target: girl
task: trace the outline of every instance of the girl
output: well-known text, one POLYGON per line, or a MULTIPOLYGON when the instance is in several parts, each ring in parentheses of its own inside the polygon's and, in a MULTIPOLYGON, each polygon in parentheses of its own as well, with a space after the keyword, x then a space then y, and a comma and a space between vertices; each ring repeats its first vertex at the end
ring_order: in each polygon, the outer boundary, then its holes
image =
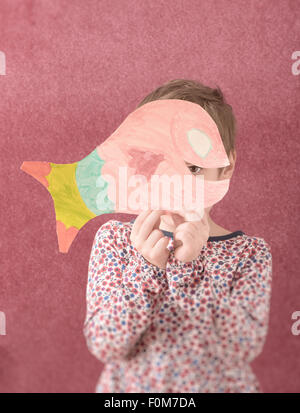
MULTIPOLYGON (((208 208, 203 219, 197 222, 185 222, 179 215, 167 214, 162 211, 144 211, 136 219, 129 222, 111 220, 100 227, 95 237, 90 257, 86 295, 87 301, 87 312, 83 330, 89 351, 106 365, 94 390, 100 393, 181 393, 262 392, 261 387, 249 364, 261 353, 267 335, 271 294, 272 260, 270 245, 262 238, 247 235, 239 230, 232 232, 221 227, 212 220, 208 208)), ((219 169, 204 169, 186 163, 192 174, 204 174, 204 179, 214 180, 231 178, 236 161, 235 140, 235 121, 231 106, 226 103, 220 88, 212 89, 194 81, 178 79, 165 84, 146 97, 138 106, 157 99, 185 99, 201 105, 211 116, 217 125, 230 162, 229 166, 219 169)))

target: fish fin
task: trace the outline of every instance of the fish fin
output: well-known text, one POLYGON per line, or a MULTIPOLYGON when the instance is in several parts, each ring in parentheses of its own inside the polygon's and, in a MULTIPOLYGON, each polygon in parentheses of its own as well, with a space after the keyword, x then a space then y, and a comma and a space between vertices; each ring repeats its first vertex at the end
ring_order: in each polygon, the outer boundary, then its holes
POLYGON ((67 229, 64 223, 60 221, 56 220, 56 229, 59 248, 60 253, 67 253, 72 243, 80 230, 75 227, 70 227, 67 229))
POLYGON ((21 166, 20 169, 32 176, 42 184, 50 192, 54 205, 56 220, 56 229, 59 251, 66 254, 79 231, 87 222, 97 215, 89 209, 83 199, 79 191, 76 180, 76 173, 77 162, 69 164, 56 164, 48 162, 34 161, 24 161, 21 166))
POLYGON ((20 169, 30 175, 37 180, 44 186, 48 189, 48 182, 46 178, 45 177, 49 174, 51 170, 51 166, 49 162, 35 161, 24 161, 21 166, 20 169))

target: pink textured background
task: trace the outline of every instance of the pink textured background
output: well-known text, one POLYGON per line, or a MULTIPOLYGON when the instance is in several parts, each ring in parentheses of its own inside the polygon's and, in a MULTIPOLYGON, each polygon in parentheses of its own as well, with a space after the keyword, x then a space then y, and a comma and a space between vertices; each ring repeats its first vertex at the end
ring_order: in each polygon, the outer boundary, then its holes
POLYGON ((265 392, 300 392, 300 337, 292 334, 292 312, 300 310, 299 239, 299 190, 300 76, 293 75, 291 54, 300 48, 300 2, 296 0, 284 1, 254 1, 144 0, 140 1, 52 0, 45 1, 23 0, 0 0, 0 50, 6 53, 6 76, 0 76, 1 208, 1 266, 0 311, 5 312, 7 325, 5 336, 0 336, 0 392, 93 392, 103 365, 88 352, 82 330, 86 308, 85 296, 89 255, 96 230, 108 219, 128 220, 134 216, 108 215, 95 218, 82 229, 67 255, 58 252, 53 207, 50 196, 42 185, 19 169, 24 160, 41 160, 59 163, 70 163, 82 159, 115 130, 145 95, 164 82, 176 78, 197 79, 210 86, 220 86, 234 109, 238 123, 236 168, 229 192, 213 213, 216 222, 232 231, 241 229, 248 234, 265 238, 271 244, 273 257, 273 286, 269 332, 263 352, 252 364, 265 392))

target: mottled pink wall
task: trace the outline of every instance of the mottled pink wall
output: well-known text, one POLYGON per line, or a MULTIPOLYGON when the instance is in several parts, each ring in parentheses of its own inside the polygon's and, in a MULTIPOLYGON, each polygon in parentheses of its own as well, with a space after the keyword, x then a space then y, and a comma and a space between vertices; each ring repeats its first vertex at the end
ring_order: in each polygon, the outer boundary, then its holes
POLYGON ((229 192, 221 203, 216 206, 213 216, 217 223, 232 231, 241 229, 248 234, 262 237, 271 244, 273 256, 273 286, 269 334, 263 352, 253 363, 253 368, 266 392, 300 392, 300 335, 292 335, 292 313, 300 309, 299 239, 300 231, 299 207, 300 77, 300 64, 292 60, 292 53, 300 50, 300 4, 299 0, 281 1, 266 0, 204 1, 195 0, 141 1, 52 0, 46 1, 22 0, 0 0, 0 49, 6 56, 6 75, 0 75, 1 209, 1 267, 0 310, 6 314, 6 335, 0 335, 0 392, 93 392, 103 365, 88 352, 82 330, 86 308, 85 297, 89 255, 96 230, 107 220, 113 218, 128 220, 133 216, 109 215, 95 218, 82 229, 67 255, 58 252, 53 205, 49 194, 41 184, 19 169, 24 160, 41 160, 64 163, 80 160, 113 132, 146 94, 159 85, 174 78, 189 78, 199 80, 211 86, 219 85, 234 108, 238 123, 236 170, 229 192))

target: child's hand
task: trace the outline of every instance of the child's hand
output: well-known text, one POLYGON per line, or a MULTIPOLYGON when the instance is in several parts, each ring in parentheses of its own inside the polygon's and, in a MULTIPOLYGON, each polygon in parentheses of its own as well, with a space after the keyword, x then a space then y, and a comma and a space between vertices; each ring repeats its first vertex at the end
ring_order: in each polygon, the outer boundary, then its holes
POLYGON ((144 258, 152 264, 157 266, 165 270, 170 251, 166 248, 168 244, 169 239, 163 235, 162 231, 158 229, 160 224, 160 216, 165 212, 162 210, 147 210, 139 214, 133 225, 130 237, 133 246, 142 254, 144 258))
POLYGON ((199 255, 203 247, 206 243, 209 237, 209 225, 206 213, 205 213, 203 218, 198 221, 189 222, 185 222, 184 218, 178 214, 173 214, 172 217, 175 223, 176 227, 174 234, 174 254, 177 259, 183 262, 188 262, 196 259, 199 255))

